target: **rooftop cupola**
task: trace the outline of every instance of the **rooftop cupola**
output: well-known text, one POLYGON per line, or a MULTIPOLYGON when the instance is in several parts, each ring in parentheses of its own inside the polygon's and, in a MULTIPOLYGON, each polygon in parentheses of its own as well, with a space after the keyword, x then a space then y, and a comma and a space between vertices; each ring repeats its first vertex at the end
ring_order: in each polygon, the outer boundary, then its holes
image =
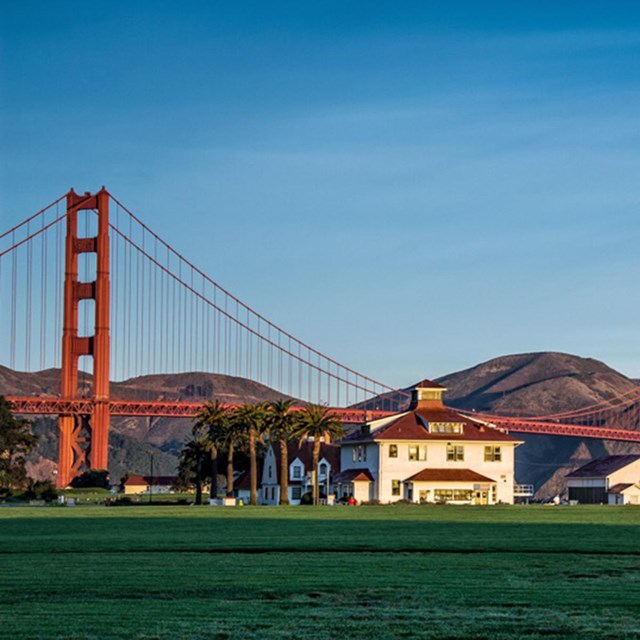
POLYGON ((423 380, 415 385, 412 391, 412 398, 410 410, 425 408, 435 408, 444 406, 442 396, 446 388, 436 382, 428 380, 423 380))

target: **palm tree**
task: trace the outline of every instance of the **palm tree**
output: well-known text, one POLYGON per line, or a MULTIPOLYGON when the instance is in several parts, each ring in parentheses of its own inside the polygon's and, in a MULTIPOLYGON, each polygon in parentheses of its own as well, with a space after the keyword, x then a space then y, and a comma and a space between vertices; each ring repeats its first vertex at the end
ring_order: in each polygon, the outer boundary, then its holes
POLYGON ((289 505, 288 490, 289 492, 288 446, 294 426, 296 422, 296 415, 291 410, 294 405, 294 400, 279 400, 268 403, 267 408, 267 426, 271 439, 279 443, 281 457, 280 480, 280 494, 279 505, 289 505))
POLYGON ((240 433, 243 434, 248 445, 250 460, 250 505, 257 505, 257 460, 256 445, 258 441, 264 433, 266 426, 266 416, 264 404, 259 403, 257 404, 247 404, 242 406, 237 409, 234 415, 234 420, 240 433))
POLYGON ((227 452, 227 466, 226 470, 227 482, 227 486, 226 497, 233 497, 234 483, 234 452, 241 439, 241 435, 238 424, 236 421, 235 416, 237 409, 230 409, 228 412, 228 419, 224 425, 220 433, 220 448, 227 452))
POLYGON ((196 416, 196 422, 194 426, 193 433, 197 432, 206 432, 207 447, 210 457, 210 469, 211 477, 210 498, 216 499, 218 490, 217 480, 218 470, 218 451, 224 441, 224 437, 229 423, 229 409, 217 400, 206 403, 196 416))
POLYGON ((202 481, 203 477, 202 468, 202 463, 208 452, 208 446, 206 438, 203 434, 199 434, 196 432, 185 442, 179 456, 179 474, 185 481, 189 482, 195 475, 195 481, 196 491, 195 502, 198 506, 202 504, 202 481))
POLYGON ((297 423, 293 431, 293 435, 302 439, 313 438, 312 474, 313 478, 313 504, 317 505, 319 501, 318 465, 321 443, 319 439, 323 438, 327 441, 341 437, 344 433, 342 422, 329 407, 317 405, 308 405, 297 415, 297 423))

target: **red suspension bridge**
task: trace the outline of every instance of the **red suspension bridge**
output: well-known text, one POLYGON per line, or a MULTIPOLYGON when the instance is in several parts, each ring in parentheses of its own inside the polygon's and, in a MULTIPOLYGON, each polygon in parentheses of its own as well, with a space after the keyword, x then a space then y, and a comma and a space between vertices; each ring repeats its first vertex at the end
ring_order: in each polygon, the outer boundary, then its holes
MULTIPOLYGON (((158 416, 193 417, 203 404, 195 402, 118 398, 109 383, 156 373, 209 372, 253 380, 300 401, 331 405, 345 422, 359 422, 403 409, 410 396, 335 361, 274 324, 224 289, 160 238, 133 213, 104 189, 94 194, 69 192, 0 236, 0 361, 15 370, 32 371, 61 368, 61 387, 36 396, 8 396, 19 414, 58 415, 60 434, 58 486, 66 486, 84 467, 107 469, 109 420, 111 416, 158 416)), ((473 416, 495 423, 498 428, 522 432, 640 441, 640 387, 594 406, 575 411, 535 417, 473 416)))

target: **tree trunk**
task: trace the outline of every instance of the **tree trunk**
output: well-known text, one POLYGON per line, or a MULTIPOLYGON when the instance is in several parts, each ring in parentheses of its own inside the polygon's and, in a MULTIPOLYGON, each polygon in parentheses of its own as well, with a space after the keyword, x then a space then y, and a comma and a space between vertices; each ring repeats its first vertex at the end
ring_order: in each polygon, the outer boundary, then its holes
POLYGON ((196 484, 195 505, 202 505, 202 460, 199 454, 198 456, 196 468, 196 484))
POLYGON ((280 441, 281 463, 280 476, 280 494, 279 505, 289 505, 288 491, 289 485, 288 453, 287 442, 285 438, 281 438, 280 441))
POLYGON ((320 440, 318 436, 314 437, 313 452, 312 470, 313 480, 313 505, 319 505, 319 488, 318 469, 320 449, 320 440))
POLYGON ((211 459, 210 457, 211 465, 210 470, 211 474, 210 497, 212 499, 216 499, 218 491, 217 477, 218 473, 218 451, 216 446, 212 446, 210 453, 211 459))
POLYGON ((233 475, 234 477, 233 457, 234 449, 234 445, 232 442, 229 446, 228 454, 227 469, 227 497, 233 497, 234 482, 233 475))
POLYGON ((257 503, 257 465, 256 452, 255 431, 252 427, 249 431, 249 443, 250 465, 250 504, 255 506, 257 503))

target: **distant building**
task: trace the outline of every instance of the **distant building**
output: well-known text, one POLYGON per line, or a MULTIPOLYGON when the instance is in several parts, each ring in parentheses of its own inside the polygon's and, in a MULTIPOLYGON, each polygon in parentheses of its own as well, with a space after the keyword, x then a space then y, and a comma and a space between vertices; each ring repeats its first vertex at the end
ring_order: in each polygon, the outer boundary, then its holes
POLYGON ((568 474, 567 481, 569 500, 585 504, 640 504, 640 455, 636 454, 606 456, 592 461, 568 474))
POLYGON ((341 472, 336 480, 339 496, 352 493, 359 502, 375 500, 385 503, 403 500, 414 502, 475 504, 514 503, 514 451, 523 441, 498 429, 492 424, 468 417, 444 406, 442 396, 446 389, 440 384, 425 379, 414 388, 411 406, 407 411, 367 423, 341 441, 341 472))
MULTIPOLYGON (((288 458, 288 479, 289 483, 288 492, 289 503, 293 505, 299 504, 303 495, 312 490, 313 482, 312 473, 313 441, 307 440, 298 445, 289 443, 287 450, 288 458)), ((269 447, 263 463, 260 490, 260 504, 278 504, 280 499, 280 477, 281 461, 280 446, 276 444, 269 447)), ((335 492, 335 479, 340 469, 340 449, 338 445, 321 442, 318 469, 318 480, 321 494, 328 495, 335 492)))
POLYGON ((150 488, 152 494, 169 493, 178 481, 178 477, 174 476, 154 476, 152 477, 132 474, 128 477, 124 484, 124 493, 128 495, 144 493, 149 493, 150 488))

